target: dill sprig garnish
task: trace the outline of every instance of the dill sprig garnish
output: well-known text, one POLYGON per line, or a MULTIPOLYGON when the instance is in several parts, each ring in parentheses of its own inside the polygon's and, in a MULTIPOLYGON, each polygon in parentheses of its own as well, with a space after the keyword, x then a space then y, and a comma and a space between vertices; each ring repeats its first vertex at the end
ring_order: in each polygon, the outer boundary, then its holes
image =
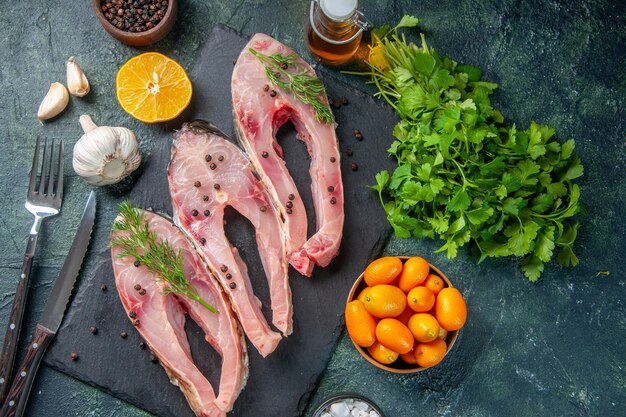
POLYGON ((332 123, 333 119, 328 106, 319 98, 326 95, 325 87, 319 78, 302 64, 295 55, 286 55, 278 54, 266 55, 251 48, 248 50, 261 61, 265 66, 265 71, 269 81, 287 93, 293 93, 296 99, 305 104, 309 104, 314 108, 316 120, 328 124, 332 123), (295 68, 296 72, 292 73, 286 69, 291 68, 295 68))
POLYGON ((128 201, 124 201, 119 206, 121 220, 114 221, 112 230, 128 232, 127 236, 117 237, 112 240, 111 245, 123 248, 117 258, 132 257, 157 275, 157 279, 165 284, 163 294, 176 293, 199 303, 213 313, 219 313, 216 309, 201 298, 196 288, 186 278, 184 272, 182 250, 176 251, 165 241, 157 241, 157 235, 149 230, 148 223, 144 218, 144 210, 135 207, 128 201))

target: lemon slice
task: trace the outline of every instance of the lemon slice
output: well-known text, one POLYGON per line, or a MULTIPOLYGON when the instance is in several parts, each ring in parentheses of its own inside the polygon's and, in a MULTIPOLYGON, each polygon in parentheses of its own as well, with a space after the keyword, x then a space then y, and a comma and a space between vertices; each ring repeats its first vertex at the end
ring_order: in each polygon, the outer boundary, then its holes
POLYGON ((190 79, 184 69, 175 61, 157 52, 148 52, 136 56, 128 60, 118 71, 116 79, 116 94, 121 107, 132 116, 145 123, 154 123, 168 121, 180 115, 190 102, 192 94, 192 87, 190 79))

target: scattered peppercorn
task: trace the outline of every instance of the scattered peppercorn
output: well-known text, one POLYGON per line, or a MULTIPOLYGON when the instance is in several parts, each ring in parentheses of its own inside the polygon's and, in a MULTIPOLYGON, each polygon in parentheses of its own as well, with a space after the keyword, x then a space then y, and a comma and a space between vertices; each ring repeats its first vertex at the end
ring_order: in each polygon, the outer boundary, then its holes
POLYGON ((330 193, 334 192, 334 186, 330 185, 332 186, 328 186, 327 190, 329 191, 327 192, 332 192, 330 193))
POLYGON ((209 216, 210 215, 210 211, 208 210, 204 210, 203 214, 206 216, 209 216))
POLYGON ((330 203, 331 204, 333 205, 336 204, 336 199, 334 196, 332 198, 331 196, 330 203))
POLYGON ((227 273, 225 277, 227 278, 225 279, 230 279, 228 280, 232 279, 232 274, 228 273, 227 273))
POLYGON ((199 210, 194 209, 191 211, 191 215, 195 217, 196 216, 197 216, 199 212, 197 211, 199 210))
POLYGON ((353 154, 353 150, 351 148, 347 148, 346 151, 346 155, 348 156, 352 156, 353 154))
POLYGON ((206 243, 206 239, 204 238, 200 238, 199 242, 203 245, 206 243))
POLYGON ((331 163, 335 163, 336 162, 336 158, 334 157, 330 157, 330 161, 331 163))
POLYGON ((140 325, 140 321, 141 320, 137 319, 135 321, 134 319, 133 325, 136 326, 140 325))
POLYGON ((120 336, 122 339, 126 339, 128 335, 127 334, 125 331, 121 331, 120 336))
POLYGON ((210 162, 212 160, 212 156, 210 154, 206 154, 205 156, 205 160, 208 162, 210 162))
POLYGON ((293 203, 290 201, 289 200, 286 204, 287 209, 288 208, 292 208, 293 207, 293 203))
POLYGON ((134 289, 138 291, 142 289, 140 288, 142 288, 140 284, 135 284, 134 287, 134 289))
POLYGON ((209 200, 209 196, 208 195, 204 195, 203 197, 203 201, 207 201, 209 200))
POLYGON ((282 64, 281 62, 281 67, 284 71, 285 70, 288 68, 288 64, 284 62, 282 64))
POLYGON ((220 269, 221 269, 222 272, 226 272, 228 271, 228 267, 226 265, 222 265, 220 269))
POLYGON ((362 133, 358 129, 354 129, 353 134, 356 139, 360 141, 363 139, 362 133))
POLYGON ((145 289, 141 289, 140 291, 139 289, 139 294, 142 296, 146 294, 146 290, 145 289))
POLYGON ((358 169, 358 164, 353 162, 351 165, 352 172, 353 171, 357 171, 358 169))
POLYGON ((103 292, 105 292, 109 289, 108 288, 106 284, 102 284, 101 287, 100 287, 103 292))
POLYGON ((295 199, 295 195, 293 193, 288 195, 288 199, 293 201, 295 199))
POLYGON ((76 352, 71 352, 70 357, 72 361, 74 361, 78 360, 79 356, 76 352))
POLYGON ((223 155, 219 155, 221 156, 218 156, 218 161, 220 161, 220 162, 224 160, 224 156, 223 155))
POLYGON ((292 210, 291 208, 287 208, 286 211, 287 214, 292 214, 292 210))
POLYGON ((139 267, 141 263, 140 262, 139 260, 135 260, 133 264, 135 267, 139 267))
POLYGON ((213 170, 217 169, 216 168, 216 164, 215 163, 211 163, 210 165, 210 169, 213 170))
POLYGON ((132 310, 129 314, 129 317, 133 319, 136 317, 136 313, 133 311, 132 310))
POLYGON ((219 184, 217 183, 215 184, 214 184, 213 188, 217 190, 219 190, 221 188, 219 184))
POLYGON ((154 355, 152 354, 150 357, 150 359, 152 363, 156 363, 158 362, 158 358, 154 355))
POLYGON ((229 286, 231 289, 235 289, 236 288, 236 284, 235 282, 231 282, 229 285, 229 286))
POLYGON ((272 90, 271 89, 270 94, 271 97, 275 97, 277 94, 278 93, 274 90, 272 90))
POLYGON ((100 8, 104 16, 112 25, 121 30, 128 32, 143 32, 153 28, 159 24, 167 12, 169 1, 148 0, 118 0, 111 1, 103 2, 100 8))
POLYGON ((260 209, 261 212, 265 212, 267 209, 268 208, 264 205, 263 204, 260 208, 260 209))
POLYGON ((96 326, 91 326, 90 328, 90 332, 95 335, 96 334, 98 333, 98 330, 96 326))
POLYGON ((261 155, 263 158, 267 158, 269 156, 268 152, 264 151, 261 153, 261 155))
POLYGON ((195 181, 194 184, 194 186, 198 188, 199 187, 201 186, 201 182, 199 181, 195 181))
POLYGON ((270 87, 268 84, 266 84, 263 86, 263 90, 266 92, 269 91, 270 87))
POLYGON ((142 340, 139 344, 140 349, 144 350, 146 347, 145 341, 144 343, 142 340))

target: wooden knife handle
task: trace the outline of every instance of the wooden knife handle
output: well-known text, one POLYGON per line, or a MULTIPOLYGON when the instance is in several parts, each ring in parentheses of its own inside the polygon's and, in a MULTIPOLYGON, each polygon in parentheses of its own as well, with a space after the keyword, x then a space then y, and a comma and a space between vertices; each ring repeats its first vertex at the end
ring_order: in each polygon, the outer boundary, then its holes
POLYGON ((11 385, 8 395, 0 413, 0 417, 11 417, 15 416, 20 417, 24 414, 29 394, 39 365, 44 355, 47 348, 55 335, 53 332, 38 324, 34 332, 25 356, 11 385))
POLYGON ((29 286, 29 278, 37 240, 37 234, 31 234, 29 239, 20 274, 16 291, 8 321, 2 350, 0 357, 0 404, 2 404, 6 398, 12 375, 19 339, 29 286))

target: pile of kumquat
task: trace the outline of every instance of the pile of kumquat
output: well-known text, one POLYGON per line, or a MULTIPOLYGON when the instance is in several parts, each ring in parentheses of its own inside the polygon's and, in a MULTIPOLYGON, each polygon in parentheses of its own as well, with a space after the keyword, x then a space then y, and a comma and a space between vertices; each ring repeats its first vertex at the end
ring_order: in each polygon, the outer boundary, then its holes
POLYGON ((373 359, 382 364, 387 365, 394 363, 400 359, 409 365, 416 365, 423 368, 431 367, 439 363, 445 355, 447 350, 446 338, 449 332, 459 330, 465 323, 467 315, 466 303, 462 295, 457 289, 447 285, 444 279, 432 271, 428 262, 420 257, 408 258, 404 264, 400 258, 390 256, 377 259, 368 265, 364 273, 364 280, 367 285, 354 300, 347 303, 345 313, 346 325, 349 335, 356 345, 366 348, 373 359))

